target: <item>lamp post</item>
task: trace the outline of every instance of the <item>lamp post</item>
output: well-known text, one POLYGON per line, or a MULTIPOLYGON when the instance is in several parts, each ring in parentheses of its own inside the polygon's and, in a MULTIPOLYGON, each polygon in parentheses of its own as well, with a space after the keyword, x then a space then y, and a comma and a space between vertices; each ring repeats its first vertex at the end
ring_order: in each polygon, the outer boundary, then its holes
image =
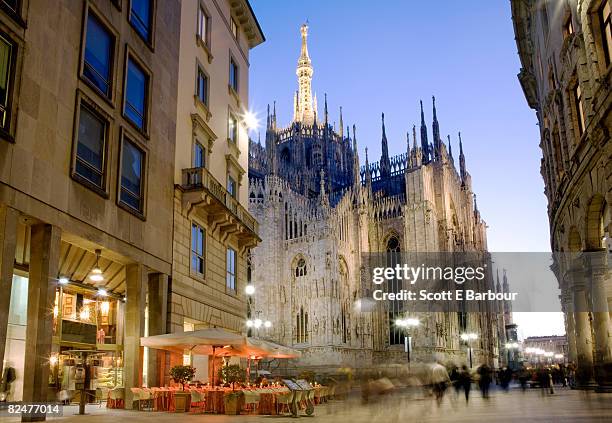
POLYGON ((508 342, 510 343, 506 343, 505 346, 507 350, 507 363, 509 368, 510 368, 514 367, 510 365, 511 361, 511 351, 516 350, 518 350, 519 346, 520 345, 516 342, 508 342))
POLYGON ((460 335, 461 340, 462 340, 467 343, 468 347, 468 349, 470 368, 474 367, 473 366, 473 362, 472 351, 471 343, 472 341, 477 339, 478 338, 477 334, 473 333, 464 333, 460 335))
POLYGON ((246 321, 246 325, 249 330, 253 328, 257 331, 257 336, 259 336, 259 329, 263 327, 266 330, 272 327, 272 322, 269 320, 262 320, 260 317, 259 319, 260 311, 258 311, 254 314, 256 314, 257 318, 253 319, 249 319, 246 321))
POLYGON ((406 318, 404 319, 398 319, 395 321, 395 325, 403 329, 404 333, 404 346, 407 357, 408 366, 410 369, 410 362, 411 342, 411 338, 409 334, 409 328, 417 327, 420 323, 419 319, 415 318, 406 318))

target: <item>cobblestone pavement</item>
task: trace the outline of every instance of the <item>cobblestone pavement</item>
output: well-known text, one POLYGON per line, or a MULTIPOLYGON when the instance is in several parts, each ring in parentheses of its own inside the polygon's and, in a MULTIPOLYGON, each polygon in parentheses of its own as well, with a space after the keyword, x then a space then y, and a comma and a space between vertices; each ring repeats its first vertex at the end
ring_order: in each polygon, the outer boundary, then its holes
MULTIPOLYGON (((544 395, 538 390, 529 390, 524 393, 518 389, 513 389, 508 393, 493 391, 489 400, 482 399, 478 391, 473 389, 468 405, 462 396, 457 397, 454 391, 448 391, 440 406, 430 397, 425 397, 419 393, 402 393, 376 398, 363 405, 358 395, 345 400, 335 400, 328 403, 316 406, 314 417, 300 417, 303 419, 328 423, 348 422, 352 423, 395 422, 514 422, 518 421, 533 422, 612 422, 612 394, 599 394, 559 388, 554 395, 544 395)), ((286 416, 266 416, 244 415, 239 416, 179 414, 156 412, 144 412, 120 410, 110 410, 94 405, 89 405, 86 416, 77 416, 75 407, 65 407, 64 417, 47 420, 55 422, 81 422, 94 423, 127 421, 154 423, 158 422, 213 423, 273 423, 296 422, 293 418, 286 416)), ((0 422, 5 423, 19 422, 19 418, 0 417, 0 422)))

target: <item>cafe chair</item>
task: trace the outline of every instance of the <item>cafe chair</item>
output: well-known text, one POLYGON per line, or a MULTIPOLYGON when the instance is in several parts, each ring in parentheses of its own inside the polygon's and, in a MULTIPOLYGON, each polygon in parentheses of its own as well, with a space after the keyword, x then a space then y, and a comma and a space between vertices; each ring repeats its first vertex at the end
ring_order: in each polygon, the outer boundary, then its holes
POLYGON ((191 397, 190 408, 190 412, 195 413, 198 409, 203 414, 205 410, 206 400, 205 394, 202 393, 194 389, 190 390, 191 397))

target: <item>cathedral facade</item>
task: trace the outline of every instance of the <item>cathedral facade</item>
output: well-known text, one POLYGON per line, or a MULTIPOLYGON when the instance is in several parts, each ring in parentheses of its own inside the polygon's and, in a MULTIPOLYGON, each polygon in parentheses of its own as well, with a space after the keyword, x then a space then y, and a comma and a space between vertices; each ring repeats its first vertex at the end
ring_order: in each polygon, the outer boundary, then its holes
MULTIPOLYGON (((256 289, 250 308, 251 316, 271 321, 271 327, 258 330, 256 335, 302 350, 299 366, 325 371, 344 366, 363 368, 386 363, 405 363, 404 331, 394 323, 408 315, 402 305, 378 306, 374 312, 364 312, 360 304, 369 294, 365 259, 368 253, 425 252, 487 252, 486 225, 478 211, 459 133, 459 154, 457 167, 450 146, 442 141, 434 99, 431 143, 422 103, 419 141, 415 125, 402 143, 405 153, 390 157, 383 113, 380 161, 369 162, 367 147, 364 164, 360 162, 356 129, 344 128, 341 108, 338 131, 330 124, 326 97, 323 116, 318 115, 317 100, 312 94, 313 69, 307 46, 307 26, 303 24, 301 51, 297 66, 298 88, 294 97, 293 121, 285 128, 277 125, 276 106, 268 113, 265 143, 251 142, 249 160, 249 210, 258 221, 262 242, 250 252, 250 278, 256 289)), ((491 312, 447 312, 417 313, 421 324, 411 331, 412 360, 429 361, 436 359, 465 363, 468 346, 461 341, 461 333, 474 332, 479 338, 471 344, 475 362, 497 366, 500 317, 499 310, 477 310, 491 312)), ((493 275, 488 276, 492 289, 493 275)))

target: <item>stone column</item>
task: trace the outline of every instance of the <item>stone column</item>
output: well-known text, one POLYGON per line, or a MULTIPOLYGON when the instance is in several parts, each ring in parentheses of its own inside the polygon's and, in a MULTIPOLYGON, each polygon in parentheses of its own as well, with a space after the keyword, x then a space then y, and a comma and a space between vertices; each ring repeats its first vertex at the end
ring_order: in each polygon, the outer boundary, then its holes
MULTIPOLYGON (((166 333, 167 305, 168 275, 158 273, 153 274, 149 274, 148 281, 148 336, 158 335, 166 333)), ((148 386, 159 386, 163 385, 163 375, 158 374, 161 364, 165 357, 164 351, 148 348, 148 357, 147 380, 148 386)))
POLYGON ((584 389, 594 388, 596 384, 593 378, 593 350, 590 323, 584 283, 584 273, 581 267, 577 267, 570 270, 568 275, 572 285, 573 294, 575 330, 577 367, 576 372, 576 382, 577 388, 584 389))
POLYGON ((6 340, 7 336, 8 323, 11 295, 13 270, 15 258, 17 235, 17 227, 18 211, 6 206, 0 206, 0 291, 3 295, 0 295, 0 375, 2 375, 6 340))
POLYGON ((132 406, 133 396, 130 388, 135 387, 140 387, 141 383, 142 369, 140 339, 144 334, 144 316, 146 289, 147 285, 145 268, 141 263, 126 265, 126 295, 125 318, 124 353, 124 374, 125 396, 125 407, 131 410, 132 406))
MULTIPOLYGON (((52 309, 54 305, 56 285, 56 279, 58 275, 60 255, 61 231, 58 227, 46 224, 40 224, 31 226, 30 262, 29 271, 26 345, 26 361, 28 365, 24 368, 23 401, 27 403, 34 402, 45 402, 48 398, 49 357, 51 352, 53 325, 52 309)), ((23 417, 21 421, 45 421, 45 415, 37 417, 23 417)))
MULTIPOLYGON (((577 358, 576 345, 575 323, 574 316, 574 307, 572 295, 570 290, 571 288, 566 285, 561 296, 562 300, 562 308, 564 315, 565 324, 568 347, 568 362, 576 363, 577 358)), ((567 281, 564 282, 567 284, 567 281)))
POLYGON ((612 391, 612 329, 608 307, 608 303, 606 289, 606 284, 612 283, 607 262, 607 252, 605 251, 589 252, 586 257, 588 262, 589 279, 593 314, 593 323, 595 339, 595 378, 601 387, 598 390, 612 391))

